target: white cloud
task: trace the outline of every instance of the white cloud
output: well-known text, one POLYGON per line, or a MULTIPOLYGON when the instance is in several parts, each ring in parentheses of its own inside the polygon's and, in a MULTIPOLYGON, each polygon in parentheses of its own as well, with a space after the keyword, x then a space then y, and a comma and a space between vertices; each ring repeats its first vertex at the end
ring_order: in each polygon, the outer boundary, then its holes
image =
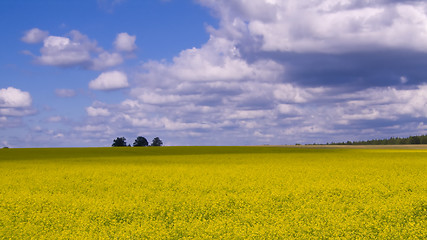
POLYGON ((277 107, 277 109, 280 114, 289 115, 299 115, 303 114, 303 113, 302 109, 297 106, 299 105, 287 104, 278 104, 277 107))
POLYGON ((76 94, 75 90, 71 89, 56 89, 55 91, 55 95, 58 95, 56 96, 66 98, 70 97, 74 97, 76 94))
POLYGON ((54 135, 53 138, 58 139, 59 138, 63 138, 66 136, 62 133, 58 133, 54 135))
POLYGON ((122 114, 119 119, 118 117, 116 120, 117 121, 125 120, 126 123, 130 124, 131 127, 146 127, 151 126, 151 128, 156 129, 162 128, 165 126, 157 119, 154 120, 156 121, 150 121, 150 119, 135 116, 127 114, 122 114))
POLYGON ((237 111, 236 111, 227 116, 228 119, 259 119, 268 116, 272 114, 272 112, 268 110, 239 110, 237 111))
POLYGON ((167 118, 162 118, 160 121, 164 124, 164 128, 167 130, 179 130, 198 129, 208 129, 212 128, 212 126, 208 124, 200 123, 197 122, 187 123, 173 121, 167 118))
POLYGON ((146 71, 141 76, 144 81, 144 88, 149 81, 152 85, 166 87, 172 83, 181 82, 179 83, 192 82, 229 82, 255 80, 260 81, 277 81, 284 71, 284 67, 272 60, 259 60, 250 63, 241 57, 239 51, 234 44, 234 42, 226 39, 212 36, 208 42, 200 48, 193 48, 182 51, 178 56, 174 58, 172 63, 160 62, 152 61, 144 64, 143 67, 146 71))
POLYGON ((127 99, 125 100, 120 104, 123 106, 123 107, 133 109, 139 109, 143 106, 136 100, 133 100, 127 99))
POLYGON ((276 137, 272 134, 264 134, 260 132, 262 131, 255 131, 253 135, 256 137, 263 138, 267 138, 267 139, 276 137))
POLYGON ((108 127, 99 125, 87 125, 80 127, 76 127, 75 129, 76 131, 87 132, 101 132, 110 131, 108 127))
POLYGON ((119 65, 119 64, 123 63, 123 57, 118 53, 110 53, 98 46, 96 41, 91 40, 85 35, 76 30, 74 30, 65 36, 46 36, 43 40, 43 47, 40 49, 41 55, 36 57, 36 62, 43 65, 66 67, 73 67, 77 66, 85 69, 100 70, 119 65))
POLYGON ((195 48, 183 51, 182 51, 178 57, 174 58, 174 63, 170 68, 170 74, 184 81, 215 81, 252 79, 263 80, 261 79, 275 80, 278 74, 283 73, 283 67, 272 61, 258 61, 250 64, 240 57, 240 54, 233 42, 223 38, 212 37, 200 50, 195 48))
POLYGON ((47 31, 44 31, 37 28, 33 28, 33 29, 26 31, 25 35, 21 38, 22 41, 28 43, 32 44, 33 43, 39 43, 43 41, 49 34, 47 31))
POLYGON ((174 64, 171 68, 171 73, 180 79, 184 80, 201 81, 232 80, 238 80, 251 75, 251 69, 244 60, 234 56, 228 52, 232 50, 232 45, 224 39, 211 39, 208 45, 201 49, 194 48, 181 52, 179 56, 174 59, 174 64), (213 51, 221 51, 217 53, 213 51))
POLYGON ((312 98, 311 94, 310 94, 306 91, 303 89, 294 87, 293 85, 289 84, 279 84, 273 92, 274 97, 278 100, 289 103, 302 103, 307 102, 309 98, 312 98))
POLYGON ((263 0, 246 1, 242 0, 199 0, 200 3, 208 6, 216 11, 221 20, 220 29, 212 30, 246 44, 250 43, 264 51, 301 52, 343 52, 363 50, 373 50, 379 47, 388 48, 402 48, 423 51, 427 51, 427 30, 425 26, 427 22, 426 2, 418 1, 391 2, 377 1, 348 1, 326 0, 303 1, 297 0, 279 0, 275 1, 263 0))
POLYGON ((121 55, 117 53, 112 53, 104 52, 100 54, 99 53, 98 57, 92 60, 92 66, 91 68, 95 70, 99 70, 119 65, 122 63, 123 63, 123 59, 121 55))
POLYGON ((80 35, 77 31, 73 31, 74 35, 74 39, 73 40, 67 37, 51 36, 47 37, 44 41, 43 48, 39 51, 43 54, 37 59, 38 63, 45 65, 60 66, 70 66, 83 65, 87 68, 91 63, 91 52, 96 50, 96 43, 90 42, 87 38, 80 35))
POLYGON ((131 94, 137 97, 142 103, 149 104, 159 105, 172 104, 179 104, 183 102, 187 102, 195 99, 198 96, 188 96, 176 94, 168 94, 164 92, 156 92, 153 90, 149 90, 138 88, 134 89, 132 89, 132 93, 131 94))
POLYGON ((137 47, 135 43, 136 39, 136 36, 132 35, 129 35, 128 33, 119 33, 116 38, 115 42, 114 43, 116 50, 121 51, 129 52, 134 51, 137 47))
POLYGON ((395 119, 400 116, 405 115, 416 118, 421 117, 427 117, 427 85, 420 85, 413 89, 404 89, 400 90, 392 87, 372 89, 362 91, 352 94, 346 96, 347 98, 356 97, 360 100, 349 100, 345 106, 346 110, 343 115, 343 119, 395 119))
POLYGON ((88 116, 92 117, 96 117, 101 116, 101 117, 110 116, 111 114, 109 110, 105 108, 97 108, 90 106, 91 107, 87 107, 86 109, 88 116))
POLYGON ((128 87, 129 85, 126 74, 122 72, 118 71, 108 71, 110 72, 105 72, 99 75, 96 79, 92 80, 89 84, 89 88, 96 90, 112 90, 124 88, 128 87))
POLYGON ((30 94, 29 93, 13 87, 9 87, 5 89, 0 89, 0 108, 23 108, 31 106, 32 102, 32 99, 30 94))
POLYGON ((402 84, 406 84, 408 82, 408 78, 406 76, 402 76, 400 77, 400 81, 402 84))

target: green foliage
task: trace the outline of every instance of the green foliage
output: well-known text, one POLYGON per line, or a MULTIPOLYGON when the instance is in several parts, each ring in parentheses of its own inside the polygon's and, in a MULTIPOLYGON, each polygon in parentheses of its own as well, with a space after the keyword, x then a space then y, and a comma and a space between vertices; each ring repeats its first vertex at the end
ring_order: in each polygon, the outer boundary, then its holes
POLYGON ((115 147, 125 147, 127 146, 126 139, 125 137, 117 137, 114 141, 113 139, 113 143, 112 146, 115 147))
POLYGON ((427 239, 427 150, 393 149, 334 149, 255 147, 163 147, 159 148, 98 148, 66 149, 16 149, 0 150, 0 239, 338 239, 427 239))
POLYGON ((149 145, 149 144, 146 138, 141 136, 138 136, 133 144, 134 147, 144 147, 149 145))
POLYGON ((159 137, 155 137, 152 142, 151 146, 162 146, 163 144, 162 139, 161 141, 159 137))
POLYGON ((331 142, 333 143, 326 143, 329 145, 396 145, 417 144, 427 144, 427 135, 423 135, 419 136, 411 136, 406 138, 392 137, 388 139, 377 139, 365 141, 356 141, 352 142, 350 141, 338 143, 331 142))

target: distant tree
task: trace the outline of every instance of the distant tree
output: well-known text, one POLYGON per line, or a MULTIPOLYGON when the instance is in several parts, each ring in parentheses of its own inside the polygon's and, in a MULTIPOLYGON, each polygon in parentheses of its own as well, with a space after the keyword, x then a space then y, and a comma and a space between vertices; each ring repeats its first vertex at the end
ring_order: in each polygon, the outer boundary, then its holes
POLYGON ((162 139, 161 141, 159 137, 157 137, 153 139, 151 146, 162 146, 163 144, 162 139))
POLYGON ((413 136, 409 137, 409 143, 412 144, 420 144, 421 142, 421 137, 417 136, 413 136))
POLYGON ((124 137, 118 137, 114 140, 113 141, 112 147, 125 147, 127 146, 126 142, 126 138, 124 137))
POLYGON ((331 145, 383 145, 404 144, 427 144, 427 135, 423 135, 419 136, 412 136, 404 138, 394 137, 392 137, 388 139, 376 139, 364 141, 356 141, 352 142, 350 141, 338 143, 328 143, 331 145))
POLYGON ((146 138, 141 136, 138 136, 133 144, 134 147, 142 147, 140 146, 144 147, 149 145, 149 144, 146 138))

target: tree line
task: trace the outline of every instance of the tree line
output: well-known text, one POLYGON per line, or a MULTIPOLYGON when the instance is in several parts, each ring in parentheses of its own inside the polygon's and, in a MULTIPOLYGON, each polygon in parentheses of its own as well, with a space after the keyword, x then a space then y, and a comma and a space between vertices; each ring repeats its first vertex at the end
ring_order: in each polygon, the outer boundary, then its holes
POLYGON ((419 136, 412 136, 404 138, 394 137, 393 137, 386 139, 376 139, 364 141, 351 141, 335 143, 336 142, 328 143, 326 144, 329 145, 395 145, 416 144, 427 144, 427 135, 423 135, 419 136))
MULTIPOLYGON (((155 146, 162 146, 163 144, 162 140, 158 137, 156 137, 153 139, 151 145, 145 137, 139 136, 135 139, 135 140, 133 144, 134 147, 138 147, 155 146)), ((126 138, 124 137, 117 137, 117 138, 113 140, 112 148, 113 147, 124 147, 128 146, 130 147, 132 145, 126 143, 126 138)))

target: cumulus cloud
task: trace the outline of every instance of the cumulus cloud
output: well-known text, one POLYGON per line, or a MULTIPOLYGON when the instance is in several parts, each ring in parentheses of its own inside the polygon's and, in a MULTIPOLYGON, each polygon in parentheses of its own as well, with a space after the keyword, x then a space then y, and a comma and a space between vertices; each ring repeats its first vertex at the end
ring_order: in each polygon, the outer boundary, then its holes
POLYGON ((6 88, 0 89, 0 128, 11 127, 15 127, 20 126, 22 121, 22 117, 30 115, 35 113, 35 110, 31 108, 32 102, 32 98, 30 93, 17 89, 13 87, 6 88))
POLYGON ((347 98, 356 98, 356 100, 347 101, 345 105, 345 110, 342 115, 342 119, 349 120, 361 120, 365 119, 369 120, 376 119, 389 119, 393 120, 405 115, 409 117, 420 118, 427 118, 427 85, 423 84, 414 89, 398 89, 394 87, 390 87, 378 89, 369 89, 344 96, 347 98))
POLYGON ((200 48, 193 48, 182 51, 178 56, 173 59, 172 63, 157 62, 153 61, 144 64, 143 68, 147 70, 141 77, 146 81, 152 82, 155 84, 168 84, 169 80, 173 82, 179 81, 180 83, 191 82, 219 82, 256 80, 259 81, 275 81, 280 77, 284 70, 283 66, 278 64, 272 60, 265 60, 261 59, 253 62, 249 62, 240 56, 240 53, 234 42, 224 38, 220 38, 212 36, 208 42, 200 48), (162 82, 158 83, 158 79, 162 79, 162 82))
POLYGON ((289 104, 279 104, 278 103, 277 108, 279 114, 288 115, 292 115, 296 116, 301 115, 303 114, 303 110, 297 105, 289 104))
POLYGON ((86 108, 86 113, 87 111, 88 116, 92 117, 96 117, 100 116, 104 117, 106 116, 110 116, 111 114, 109 110, 105 108, 96 108, 91 106, 86 108))
POLYGON ((427 51, 427 31, 424 26, 427 22, 426 3, 421 1, 353 1, 317 0, 308 2, 296 0, 280 0, 276 1, 260 0, 249 1, 237 0, 225 1, 199 0, 200 3, 214 9, 220 17, 221 23, 220 34, 229 36, 246 44, 250 43, 264 51, 301 52, 322 52, 333 53, 364 50, 371 50, 379 47, 388 48, 402 48, 423 51, 427 51))
POLYGON ((32 102, 32 99, 30 94, 29 93, 13 87, 9 87, 5 89, 0 89, 0 108, 23 108, 31 106, 32 102))
POLYGON ((47 37, 44 41, 43 48, 40 50, 42 54, 41 56, 37 58, 38 63, 45 65, 62 66, 75 66, 80 65, 89 66, 91 58, 91 51, 96 51, 96 43, 91 41, 86 37, 82 35, 76 31, 71 31, 72 39, 68 38, 69 37, 51 36, 47 37))
POLYGON ((282 102, 287 103, 302 103, 306 102, 311 98, 313 98, 312 94, 311 94, 306 90, 301 88, 297 88, 294 86, 290 84, 280 84, 273 90, 273 94, 276 99, 282 102))
POLYGON ((39 43, 43 41, 44 39, 48 37, 49 33, 46 31, 41 30, 37 28, 33 28, 25 32, 25 35, 20 39, 24 42, 32 44, 35 43, 39 43))
POLYGON ((133 51, 137 48, 135 43, 136 39, 136 36, 132 35, 128 35, 130 34, 123 32, 125 33, 120 33, 118 34, 114 43, 115 47, 118 51, 132 52, 133 51))
POLYGON ((96 79, 92 80, 89 84, 89 88, 96 90, 114 90, 128 87, 129 85, 127 77, 128 76, 124 73, 119 71, 108 71, 110 72, 105 72, 99 75, 96 79))
POLYGON ((111 53, 99 47, 96 41, 90 39, 85 35, 76 30, 73 30, 65 36, 46 35, 43 39, 43 46, 40 50, 41 56, 35 56, 36 63, 44 65, 64 67, 80 67, 85 69, 100 70, 119 65, 119 64, 123 63, 123 57, 118 53, 111 53))
POLYGON ((92 60, 92 64, 91 68, 97 70, 103 69, 119 65, 123 62, 123 59, 121 55, 117 53, 113 53, 103 52, 98 55, 98 57, 97 57, 92 60))

